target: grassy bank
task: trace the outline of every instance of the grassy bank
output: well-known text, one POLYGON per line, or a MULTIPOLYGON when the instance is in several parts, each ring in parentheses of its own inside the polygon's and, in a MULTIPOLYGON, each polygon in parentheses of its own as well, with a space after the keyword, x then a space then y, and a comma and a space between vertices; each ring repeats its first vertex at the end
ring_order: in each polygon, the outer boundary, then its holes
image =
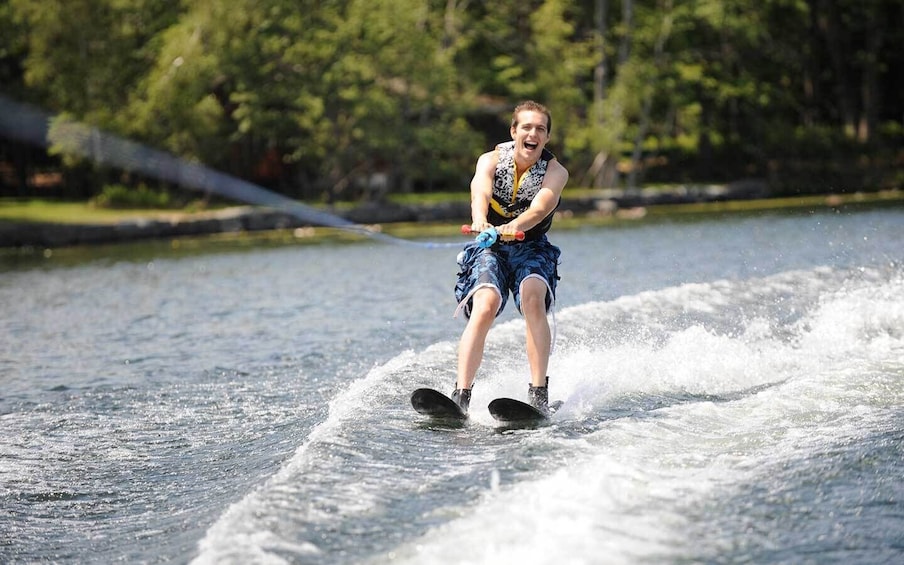
MULTIPOLYGON (((189 211, 146 209, 111 209, 97 207, 88 202, 71 202, 36 199, 0 199, 0 220, 20 222, 109 225, 136 219, 158 219, 203 217, 212 210, 189 211)), ((904 204, 904 190, 887 190, 871 193, 813 195, 794 197, 657 205, 646 208, 646 217, 657 217, 675 215, 718 213, 739 213, 786 209, 805 209, 838 208, 855 205, 891 205, 904 204)), ((404 195, 392 199, 394 203, 405 204, 438 205, 467 198, 464 193, 444 193, 425 195, 404 195)), ((600 223, 620 218, 617 214, 612 216, 600 215, 583 216, 578 220, 600 223)), ((568 191, 566 197, 583 197, 592 196, 592 191, 568 191)), ((403 231, 410 231, 412 227, 404 227, 403 231)))
MULTIPOLYGON (((904 205, 904 191, 895 190, 870 193, 827 195, 811 195, 799 197, 651 205, 647 207, 617 210, 613 213, 594 212, 583 214, 563 212, 556 221, 556 229, 572 229, 589 226, 618 226, 644 221, 689 218, 700 215, 723 214, 754 214, 779 211, 794 213, 830 209, 842 211, 865 207, 904 205)), ((0 199, 0 227, 5 223, 7 230, 17 230, 16 224, 37 225, 56 233, 68 226, 109 226, 113 229, 125 222, 157 221, 178 222, 209 219, 219 212, 229 214, 249 207, 242 206, 224 210, 180 211, 144 209, 115 209, 99 208, 87 202, 63 202, 59 201, 0 199)), ((193 246, 193 241, 227 245, 274 245, 362 240, 364 236, 333 228, 262 229, 249 231, 232 227, 217 233, 210 232, 206 235, 157 236, 175 246, 193 246)), ((469 219, 461 218, 453 221, 384 223, 373 228, 393 236, 408 239, 433 239, 458 235, 459 224, 469 219)), ((421 199, 411 196, 399 203, 442 206, 451 200, 463 198, 463 194, 447 194, 444 199, 436 195, 421 199)), ((588 197, 578 191, 571 191, 570 198, 588 197)), ((112 237, 108 242, 96 240, 92 243, 117 243, 112 237)), ((36 247, 60 247, 53 244, 36 247)))
POLYGON ((88 202, 75 202, 35 199, 22 200, 18 199, 0 199, 0 220, 20 222, 70 224, 87 224, 106 225, 119 223, 123 221, 145 218, 166 218, 192 213, 169 210, 137 209, 113 209, 101 208, 94 206, 88 202))
MULTIPOLYGON (((365 236, 333 228, 305 228, 262 231, 227 231, 209 235, 151 239, 126 243, 116 243, 48 249, 43 247, 0 248, 0 270, 41 264, 52 256, 55 263, 72 264, 98 257, 146 258, 150 260, 162 254, 181 256, 261 247, 361 241, 365 236)), ((904 191, 887 191, 879 193, 717 202, 652 206, 641 210, 629 210, 627 214, 560 215, 555 224, 555 230, 631 225, 646 221, 681 221, 709 215, 755 215, 765 213, 805 214, 811 211, 834 210, 842 213, 860 208, 897 207, 904 205, 904 191)), ((83 224, 108 225, 141 218, 153 219, 200 216, 208 212, 179 212, 152 210, 112 210, 95 208, 85 203, 30 200, 26 201, 0 200, 0 224, 10 221, 55 224, 83 224)), ((462 220, 457 222, 391 223, 373 227, 389 235, 407 239, 433 240, 457 237, 462 220)))

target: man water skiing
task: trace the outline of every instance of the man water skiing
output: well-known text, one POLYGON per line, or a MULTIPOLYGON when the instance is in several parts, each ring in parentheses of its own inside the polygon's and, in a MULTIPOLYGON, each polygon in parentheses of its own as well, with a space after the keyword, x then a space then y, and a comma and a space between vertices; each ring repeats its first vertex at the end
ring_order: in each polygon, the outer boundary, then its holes
POLYGON ((486 338, 494 320, 504 309, 510 291, 526 323, 526 348, 531 374, 528 396, 529 404, 548 414, 548 368, 552 339, 547 313, 554 305, 560 249, 549 242, 546 235, 568 179, 568 172, 546 147, 551 131, 551 115, 546 107, 532 100, 517 105, 513 111, 510 132, 512 141, 499 144, 495 149, 480 156, 471 183, 471 230, 478 233, 494 227, 500 236, 491 247, 483 247, 477 242, 469 243, 459 256, 460 272, 455 292, 459 305, 456 314, 463 312, 468 319, 459 344, 456 388, 451 398, 467 413, 474 381, 483 357, 486 338), (516 232, 525 232, 523 241, 514 240, 516 232))

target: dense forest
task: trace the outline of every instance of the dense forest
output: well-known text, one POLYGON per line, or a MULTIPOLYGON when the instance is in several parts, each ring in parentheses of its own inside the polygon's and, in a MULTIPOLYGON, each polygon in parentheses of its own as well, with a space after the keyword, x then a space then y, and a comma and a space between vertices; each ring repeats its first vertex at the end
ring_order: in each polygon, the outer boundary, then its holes
POLYGON ((310 200, 378 198, 389 192, 422 192, 465 189, 477 155, 507 138, 511 108, 523 98, 544 102, 554 115, 550 147, 571 171, 570 187, 634 187, 652 183, 709 183, 761 178, 774 194, 868 190, 902 185, 904 173, 904 5, 900 0, 203 0, 0 0, 0 95, 52 113, 47 148, 27 146, 8 135, 0 137, 0 196, 33 196, 43 190, 32 180, 37 172, 55 171, 61 180, 55 190, 62 196, 91 197, 108 184, 154 186, 155 180, 103 167, 63 152, 52 143, 54 130, 75 120, 212 167, 294 197, 310 200))

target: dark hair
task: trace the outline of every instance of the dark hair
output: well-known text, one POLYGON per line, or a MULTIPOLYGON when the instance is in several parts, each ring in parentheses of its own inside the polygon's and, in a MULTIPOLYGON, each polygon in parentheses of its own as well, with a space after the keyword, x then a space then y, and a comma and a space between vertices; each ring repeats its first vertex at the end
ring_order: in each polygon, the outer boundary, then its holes
POLYGON ((547 119, 547 134, 551 133, 552 125, 552 119, 549 110, 543 105, 537 102, 530 100, 519 103, 514 109, 512 115, 511 127, 517 126, 517 116, 522 111, 532 111, 544 114, 547 119))

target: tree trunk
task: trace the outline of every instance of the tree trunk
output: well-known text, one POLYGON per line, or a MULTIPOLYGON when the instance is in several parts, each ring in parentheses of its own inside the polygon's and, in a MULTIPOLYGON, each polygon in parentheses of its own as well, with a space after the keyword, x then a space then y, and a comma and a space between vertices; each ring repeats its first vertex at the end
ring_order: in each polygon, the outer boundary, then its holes
MULTIPOLYGON (((648 85, 645 89, 645 93, 638 125, 637 133, 635 137, 630 169, 627 179, 627 188, 636 188, 638 181, 638 174, 643 168, 643 143, 648 131, 651 118, 655 88, 648 85)), ((653 61, 653 71, 652 75, 655 81, 663 66, 665 44, 670 36, 672 25, 672 0, 664 0, 661 7, 664 14, 660 28, 655 41, 653 61)))
POLYGON ((863 143, 869 143, 874 141, 879 120, 881 101, 879 97, 880 88, 879 84, 880 66, 880 58, 884 40, 883 27, 877 20, 879 7, 872 7, 869 11, 866 29, 864 67, 861 82, 861 113, 858 125, 858 140, 863 143))
POLYGON ((607 177, 606 172, 609 154, 605 150, 600 150, 595 156, 593 162, 580 180, 579 186, 586 186, 591 183, 594 188, 602 188, 606 186, 607 177))
MULTIPOLYGON (((599 59, 594 71, 594 98, 592 107, 596 110, 593 118, 595 122, 595 127, 601 129, 605 127, 604 104, 607 88, 607 58, 605 53, 607 28, 606 22, 608 6, 607 0, 597 0, 596 7, 596 23, 598 38, 599 59)), ((597 153, 591 166, 584 176, 592 178, 592 187, 597 188, 603 188, 604 182, 603 169, 608 156, 606 152, 601 150, 597 153)))
POLYGON ((854 98, 846 62, 850 47, 846 37, 842 37, 842 25, 836 4, 834 0, 820 0, 818 6, 820 28, 824 35, 833 71, 841 122, 845 135, 855 137, 857 123, 854 98))
POLYGON ((633 13, 633 0, 623 0, 622 11, 623 24, 625 29, 625 33, 619 46, 619 54, 618 61, 619 65, 624 65, 628 60, 631 54, 631 50, 633 37, 634 24, 633 13))

